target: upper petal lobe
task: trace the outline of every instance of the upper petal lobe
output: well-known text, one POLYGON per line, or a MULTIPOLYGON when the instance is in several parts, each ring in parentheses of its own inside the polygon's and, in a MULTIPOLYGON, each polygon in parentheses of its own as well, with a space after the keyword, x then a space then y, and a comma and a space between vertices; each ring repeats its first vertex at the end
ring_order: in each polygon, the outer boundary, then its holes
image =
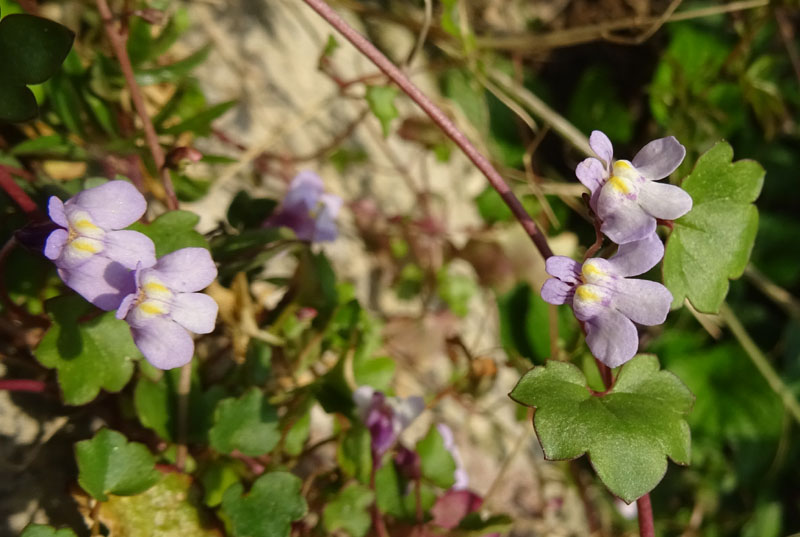
POLYGON ((204 334, 212 332, 215 326, 218 310, 218 306, 214 299, 205 294, 199 293, 180 293, 174 297, 171 304, 170 313, 172 319, 189 331, 200 334, 204 334))
POLYGON ((202 290, 213 282, 217 275, 217 270, 209 251, 204 248, 181 248, 160 258, 156 264, 150 269, 156 271, 158 275, 171 290, 178 292, 193 292, 202 290))
POLYGON ((85 190, 68 200, 67 205, 77 207, 89 213, 97 226, 107 230, 122 229, 137 221, 145 213, 147 206, 146 201, 140 192, 131 184, 125 181, 116 180, 85 190))
POLYGON ((680 165, 684 158, 686 153, 685 147, 680 144, 675 137, 672 136, 651 141, 637 153, 632 162, 633 166, 643 175, 647 178, 653 180, 658 180, 668 176, 680 165))

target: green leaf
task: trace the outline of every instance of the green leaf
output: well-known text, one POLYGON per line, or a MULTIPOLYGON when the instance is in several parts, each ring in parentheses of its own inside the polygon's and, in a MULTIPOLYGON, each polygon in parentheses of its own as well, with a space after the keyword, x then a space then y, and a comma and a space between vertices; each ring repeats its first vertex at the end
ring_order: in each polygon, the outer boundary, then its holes
POLYGON ((302 451, 306 441, 308 440, 310 429, 311 414, 309 409, 294 422, 286 434, 284 445, 284 449, 287 454, 293 456, 299 455, 302 451))
MULTIPOLYGON (((30 89, 23 85, 2 82, 0 85, 0 120, 12 122, 23 122, 35 118, 38 112, 38 107, 34 96, 30 89)), ((0 71, 0 77, 5 76, 0 71)))
POLYGON ((437 292, 442 301, 446 303, 452 312, 459 317, 465 317, 469 311, 469 302, 476 293, 477 286, 474 280, 468 276, 463 274, 452 273, 447 266, 443 266, 437 273, 437 292))
POLYGON ((606 135, 617 143, 624 144, 631 140, 633 133, 633 119, 628 108, 619 97, 609 69, 599 66, 592 66, 583 72, 572 95, 568 110, 567 118, 582 132, 589 132, 601 124, 606 135))
POLYGON ((142 425, 156 432, 162 439, 171 441, 173 428, 171 406, 171 395, 167 384, 166 373, 159 381, 155 382, 145 377, 139 378, 134 391, 134 407, 137 415, 142 425))
POLYGON ((111 496, 108 501, 101 504, 98 519, 109 529, 108 534, 114 536, 139 537, 219 537, 219 531, 211 527, 202 510, 198 491, 192 485, 191 475, 169 473, 158 483, 143 493, 133 496, 111 496))
POLYGON ((684 418, 693 405, 693 396, 677 377, 665 370, 659 371, 658 359, 651 355, 639 355, 623 366, 613 388, 604 396, 593 395, 588 389, 583 373, 571 363, 550 361, 544 367, 536 367, 524 375, 510 395, 517 402, 537 409, 534 416, 534 427, 547 459, 573 459, 587 453, 597 474, 612 493, 629 503, 649 492, 661 481, 667 468, 667 457, 680 464, 688 464, 690 459, 690 429, 684 418))
POLYGON ((72 530, 67 528, 57 530, 49 525, 31 524, 25 528, 20 537, 76 537, 76 534, 72 530))
POLYGON ((262 392, 257 388, 253 387, 238 399, 228 398, 219 402, 214 416, 214 424, 209 433, 209 437, 212 447, 223 453, 232 453, 235 449, 248 456, 255 456, 269 453, 277 444, 280 438, 280 433, 276 411, 265 401, 262 392))
POLYGON ((162 129, 162 133, 178 135, 186 132, 190 132, 198 136, 208 136, 211 131, 211 126, 212 122, 236 105, 237 101, 226 101, 210 107, 175 125, 162 129))
POLYGON ((344 474, 350 477, 353 477, 363 483, 368 483, 372 467, 371 441, 369 431, 364 427, 359 425, 355 425, 345 432, 337 450, 337 461, 344 474))
POLYGON ((213 461, 203 472, 201 477, 204 493, 204 502, 207 507, 215 507, 222 503, 224 492, 232 485, 239 482, 239 473, 237 469, 238 460, 233 463, 228 463, 220 461, 213 461))
POLYGON ((753 203, 762 189, 765 171, 757 162, 748 160, 732 162, 733 152, 728 142, 719 142, 699 159, 693 172, 681 185, 693 198, 693 208, 687 215, 675 221, 672 234, 667 242, 663 268, 664 283, 673 294, 673 308, 681 305, 686 297, 699 312, 717 313, 729 289, 729 280, 741 276, 748 262, 758 228, 758 212, 753 203))
POLYGON ((83 159, 89 157, 84 149, 79 147, 65 136, 59 135, 48 135, 22 141, 11 149, 10 154, 20 156, 27 156, 31 155, 53 157, 64 157, 70 159, 83 159))
POLYGON ((368 509, 374 501, 374 493, 364 485, 356 484, 351 484, 339 492, 333 501, 329 502, 325 507, 323 513, 323 526, 329 532, 334 532, 342 530, 352 537, 364 537, 371 526, 371 517, 368 509))
POLYGON ((34 353, 38 361, 46 367, 55 368, 65 403, 75 405, 85 404, 94 399, 102 388, 110 392, 119 392, 130 379, 134 369, 133 360, 141 358, 141 354, 133 342, 128 325, 124 321, 116 319, 112 311, 81 322, 82 317, 93 311, 93 307, 78 295, 68 295, 47 301, 46 306, 53 322, 34 353))
POLYGON ((72 45, 75 34, 62 25, 50 20, 26 14, 11 14, 0 20, 0 57, 2 61, 0 68, 0 80, 4 84, 11 82, 22 84, 41 84, 55 74, 66 57, 72 45))
POLYGON ((155 468, 155 459, 145 445, 127 440, 121 433, 103 428, 90 440, 86 440, 76 443, 75 450, 79 473, 78 480, 81 487, 96 499, 102 501, 108 500, 108 494, 123 496, 139 494, 152 486, 160 479, 161 475, 155 468))
POLYGON ((437 486, 443 489, 449 489, 455 482, 455 474, 456 467, 455 462, 450 452, 446 449, 443 439, 436 426, 432 426, 426 436, 417 443, 416 449, 420 459, 422 476, 429 480, 437 486))
POLYGON ((302 481, 297 477, 287 472, 273 472, 261 476, 254 484, 248 495, 243 495, 244 489, 241 483, 233 484, 224 494, 222 504, 223 513, 230 519, 235 537, 288 537, 291 529, 291 523, 302 518, 307 513, 307 505, 301 494, 302 481))
POLYGON ((259 228, 272 213, 278 204, 275 200, 267 198, 252 198, 248 192, 241 190, 236 195, 230 203, 227 213, 228 222, 234 227, 240 230, 248 228, 259 228))
POLYGON ((368 385, 383 392, 389 391, 396 367, 396 363, 394 359, 389 357, 373 357, 353 362, 353 371, 357 386, 368 385))
POLYGON ((135 78, 137 83, 142 86, 152 85, 177 82, 185 78, 197 67, 205 61, 211 49, 208 45, 195 52, 186 58, 171 64, 150 69, 140 69, 135 72, 135 78))
POLYGON ((366 92, 366 99, 371 111, 381 123, 382 131, 384 137, 388 137, 392 120, 400 116, 394 102, 399 90, 393 86, 368 86, 366 92))
POLYGON ((185 247, 201 247, 209 249, 205 237, 193 229, 201 218, 197 215, 188 211, 177 210, 164 213, 148 225, 137 222, 130 226, 129 229, 141 232, 153 240, 156 248, 156 255, 160 257, 166 254, 185 247))

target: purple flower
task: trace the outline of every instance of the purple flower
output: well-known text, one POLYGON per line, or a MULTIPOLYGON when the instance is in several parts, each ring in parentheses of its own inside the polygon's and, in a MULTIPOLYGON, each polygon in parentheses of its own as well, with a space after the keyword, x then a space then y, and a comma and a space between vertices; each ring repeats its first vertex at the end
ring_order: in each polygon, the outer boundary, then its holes
POLYGON ((548 303, 557 305, 567 303, 571 305, 576 317, 583 322, 588 346, 594 356, 609 367, 616 367, 631 359, 638 351, 638 334, 633 322, 650 326, 664 323, 672 301, 672 294, 658 282, 628 278, 645 272, 657 264, 663 256, 664 247, 656 235, 652 234, 646 239, 621 245, 615 255, 609 259, 595 258, 588 259, 582 265, 567 257, 553 256, 546 260, 546 270, 553 278, 547 280, 542 287, 541 296, 548 303))
POLYGON ((464 467, 459 451, 455 443, 453 432, 448 425, 439 422, 436 426, 439 433, 442 437, 444 443, 444 447, 448 450, 453 458, 456 468, 454 472, 455 481, 450 490, 463 490, 467 488, 469 484, 469 478, 464 467))
POLYGON ((48 208, 50 217, 59 227, 48 236, 43 253, 56 264, 59 275, 66 284, 96 306, 107 311, 118 308, 123 298, 134 290, 134 279, 131 271, 139 265, 145 267, 152 266, 156 262, 154 245, 150 239, 139 232, 123 229, 139 219, 146 211, 146 201, 133 185, 124 181, 116 180, 81 192, 64 203, 57 197, 50 197, 48 208))
POLYGON ((208 286, 217 277, 217 269, 208 251, 203 248, 184 248, 161 257, 155 265, 149 268, 139 267, 135 272, 135 290, 122 301, 116 316, 129 323, 134 341, 145 357, 151 364, 160 369, 169 369, 181 366, 189 362, 194 354, 194 343, 188 331, 203 334, 214 331, 218 307, 215 301, 208 295, 196 292, 208 286))
POLYGON ((305 171, 298 174, 292 181, 288 191, 279 209, 264 224, 269 227, 278 226, 285 226, 293 230, 299 239, 307 241, 317 242, 334 241, 338 235, 337 225, 335 220, 342 206, 342 199, 337 196, 325 193, 321 178, 313 172, 305 171))
POLYGON ((405 398, 389 397, 369 386, 361 386, 352 394, 359 415, 371 434, 371 446, 374 463, 377 464, 380 458, 396 441, 399 435, 415 418, 421 414, 425 407, 423 399, 417 396, 405 398))
POLYGON ((593 131, 590 137, 590 145, 600 159, 588 157, 576 167, 577 178, 592 192, 590 205, 602 222, 601 230, 615 243, 622 244, 644 239, 655 231, 656 219, 673 220, 687 213, 692 207, 691 197, 681 187, 655 182, 668 176, 678 167, 685 157, 685 148, 673 137, 662 138, 650 142, 637 153, 632 162, 625 160, 613 161, 613 147, 607 136, 599 131, 593 131))

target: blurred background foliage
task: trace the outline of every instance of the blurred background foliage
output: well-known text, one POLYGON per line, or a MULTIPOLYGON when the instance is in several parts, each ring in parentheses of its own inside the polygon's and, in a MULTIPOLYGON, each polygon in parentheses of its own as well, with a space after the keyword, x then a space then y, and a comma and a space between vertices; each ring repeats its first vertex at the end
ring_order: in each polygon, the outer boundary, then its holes
MULTIPOLYGON (((800 394, 800 253, 793 240, 800 235, 800 129, 796 120, 800 99, 800 12, 794 2, 662 0, 443 0, 432 4, 425 68, 470 136, 486 149, 540 225, 553 237, 572 231, 584 247, 594 242, 594 231, 575 185, 574 166, 582 159, 580 134, 600 128, 614 141, 616 155, 631 155, 651 139, 674 134, 688 149, 687 159, 672 179, 688 176, 697 158, 721 138, 731 142, 736 159, 756 159, 766 170, 756 243, 743 278, 731 282, 727 303, 796 399, 800 394), (519 82, 517 90, 503 85, 508 79, 519 82)), ((176 474, 159 485, 196 528, 200 519, 217 516, 214 529, 245 536, 249 522, 235 517, 249 497, 223 494, 231 483, 251 482, 267 468, 305 472, 311 406, 352 417, 351 382, 391 392, 398 361, 383 346, 388 320, 357 300, 353 282, 339 281, 326 255, 261 224, 281 201, 242 192, 231 201, 226 220, 204 238, 192 230, 198 219, 189 213, 173 213, 146 226, 162 254, 184 245, 209 245, 220 267, 219 286, 211 293, 221 302, 221 329, 201 340, 193 375, 187 439, 194 444, 189 467, 204 493, 187 507, 176 498, 191 486, 176 474), (265 281, 287 291, 272 309, 254 303, 249 284, 264 281, 263 265, 287 255, 295 260, 293 275, 265 281), (238 444, 223 430, 228 411, 237 418, 227 425, 256 431, 238 444)), ((666 325, 642 331, 644 347, 687 384, 697 399, 689 417, 693 443, 691 467, 672 466, 652 495, 658 535, 773 537, 800 533, 800 434, 782 401, 717 315, 698 314, 685 306, 672 313, 666 325)), ((466 317, 472 299, 488 293, 496 303, 505 365, 522 372, 555 356, 576 361, 597 382, 576 321, 565 307, 557 312, 558 341, 551 341, 551 312, 534 287, 509 260, 509 249, 486 232, 516 225, 496 193, 488 188, 473 200, 483 223, 462 247, 448 242, 436 212, 448 203, 421 192, 419 205, 410 214, 388 215, 366 202, 349 204, 364 251, 386 264, 385 290, 399 300, 421 305, 419 318, 466 317), (477 278, 466 276, 456 268, 464 260, 473 267, 477 278)), ((1 16, 31 9, 76 31, 76 40, 57 75, 31 88, 41 109, 36 121, 0 124, 0 164, 23 171, 16 182, 43 208, 49 195, 73 195, 93 177, 122 175, 143 186, 157 205, 166 200, 117 60, 108 47, 101 18, 91 4, 0 0, 1 16)), ((193 25, 187 6, 178 1, 148 0, 115 5, 126 25, 128 52, 138 84, 145 89, 154 126, 167 153, 171 176, 181 202, 202 199, 215 179, 214 166, 237 162, 228 154, 203 153, 204 172, 187 172, 184 148, 201 138, 231 141, 213 123, 237 103, 208 101, 194 73, 212 51, 206 44, 177 55, 173 48, 193 25)), ((174 464, 178 372, 160 375, 141 361, 108 391, 119 392, 109 409, 101 398, 81 408, 157 452, 159 464, 174 464)), ((11 322, 14 306, 2 305, 6 373, 54 381, 46 360, 32 361, 29 348, 41 338, 47 301, 63 292, 50 262, 18 248, 3 258, 6 295, 31 315, 24 332, 11 322)), ((295 530, 310 535, 336 531, 359 537, 370 528, 363 515, 371 502, 362 429, 345 426, 341 418, 334 433, 341 470, 325 476, 314 490, 304 489, 306 503, 324 522, 295 530)), ((377 83, 359 94, 388 134, 428 149, 444 162, 452 158, 452 146, 427 122, 394 106, 405 97, 377 83)), ((426 20, 423 0, 342 0, 330 3, 360 18, 369 36, 380 45, 382 23, 396 24, 418 35, 426 20)), ((449 390, 466 398, 479 398, 493 382, 494 361, 470 355, 457 359, 449 390)), ((398 483, 409 481, 389 464, 379 478, 378 502, 397 522, 398 533, 415 517, 413 500, 398 483)), ((145 513, 160 501, 144 494, 105 505, 98 515, 107 527, 135 525, 137 509, 145 513)), ((367 155, 345 136, 316 159, 333 163, 341 173, 366 164, 367 155)), ((595 499, 600 535, 633 534, 636 525, 620 516, 610 498, 595 499)), ((27 219, 2 193, 0 237, 4 243, 27 219)), ((336 38, 320 51, 320 72, 335 79, 336 38)), ((430 479, 423 483, 423 505, 427 510, 445 487, 430 479)), ((456 357, 464 341, 452 334, 444 345, 456 357)), ((269 1, 254 7, 269 22, 269 1)), ((253 171, 253 182, 271 171, 267 166, 253 171)), ((592 475, 583 460, 576 467, 581 476, 592 475)), ((73 516, 57 520, 78 527, 73 516)))

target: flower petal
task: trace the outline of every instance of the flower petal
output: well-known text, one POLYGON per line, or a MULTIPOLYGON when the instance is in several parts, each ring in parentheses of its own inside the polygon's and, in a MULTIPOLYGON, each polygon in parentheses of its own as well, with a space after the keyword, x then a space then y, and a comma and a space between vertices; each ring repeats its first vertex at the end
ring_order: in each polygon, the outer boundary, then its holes
POLYGON ((651 326, 662 324, 666 319, 673 297, 666 287, 659 283, 651 281, 638 279, 621 279, 616 282, 613 298, 613 307, 633 321, 640 324, 651 326))
POLYGON ((335 214, 326 207, 323 207, 316 219, 314 232, 311 240, 315 242, 326 242, 334 241, 338 235, 338 228, 335 219, 335 214))
POLYGON ((581 183, 589 189, 592 194, 597 190, 602 187, 607 178, 607 172, 605 167, 597 158, 589 157, 577 165, 575 172, 577 177, 581 183))
POLYGON ((664 257, 664 245, 656 234, 654 233, 644 239, 637 241, 626 243, 619 246, 617 253, 608 260, 615 274, 625 277, 635 276, 645 273, 657 264, 664 257))
POLYGON ((598 215, 602 220, 601 231, 614 242, 621 245, 630 242, 645 239, 655 231, 656 227, 655 218, 643 210, 636 199, 631 199, 626 195, 617 193, 608 182, 602 189, 597 202, 598 215))
POLYGON ((95 255, 79 266, 71 268, 60 267, 58 272, 64 283, 77 292, 88 301, 103 310, 110 311, 118 309, 126 296, 136 291, 133 272, 120 264, 100 255, 95 255))
POLYGON ((69 226, 64 207, 64 203, 56 196, 50 196, 48 203, 48 213, 51 220, 57 224, 67 229, 69 226))
POLYGON ((172 299, 169 317, 189 331, 200 334, 204 334, 212 332, 215 327, 218 310, 218 304, 208 295, 200 293, 180 293, 172 299))
POLYGON ((595 357, 609 367, 613 368, 621 365, 634 357, 638 349, 638 333, 632 322, 620 312, 612 309, 607 310, 584 323, 587 344, 595 357))
POLYGON ((394 418, 401 431, 407 427, 422 413, 425 408, 425 404, 423 398, 418 396, 412 396, 405 398, 393 398, 389 399, 390 403, 393 408, 395 414, 394 418))
POLYGON ((375 390, 370 386, 364 385, 357 388, 352 395, 354 403, 362 420, 365 420, 371 406, 375 390))
POLYGON ((217 275, 217 269, 208 250, 196 247, 179 249, 160 258, 156 264, 148 270, 155 271, 160 279, 174 292, 193 292, 202 290, 213 282, 217 275))
POLYGON ((44 250, 45 257, 52 260, 57 260, 63 251, 69 236, 67 230, 63 229, 56 229, 47 237, 44 250))
POLYGON ((545 269, 547 273, 567 283, 574 283, 576 284, 580 282, 581 268, 581 264, 568 257, 562 256, 551 256, 546 261, 545 269))
POLYGON ((131 327, 131 332, 135 343, 150 364, 160 369, 171 369, 182 366, 191 361, 194 353, 194 343, 188 332, 175 322, 166 317, 156 317, 131 327))
POLYGON ((103 239, 105 248, 103 254, 116 261, 130 269, 136 269, 139 264, 144 268, 153 266, 156 262, 155 247, 151 239, 145 235, 139 232, 130 230, 120 230, 106 233, 103 239))
POLYGON ((94 224, 104 229, 122 229, 137 221, 144 213, 147 207, 147 203, 141 193, 131 184, 125 181, 117 180, 82 191, 67 202, 67 207, 75 207, 90 213, 94 224))
POLYGON ((543 300, 549 304, 558 305, 564 304, 570 302, 574 293, 575 285, 572 285, 555 278, 550 278, 544 282, 540 293, 543 300))
POLYGON ((685 147, 680 144, 675 137, 668 137, 651 141, 640 150, 633 159, 632 164, 642 175, 651 180, 658 180, 668 176, 680 165, 684 158, 686 153, 685 147))
POLYGON ((639 193, 639 202, 641 206, 646 212, 655 217, 666 220, 673 220, 682 216, 691 210, 693 203, 692 197, 681 188, 673 185, 653 182, 648 182, 641 185, 639 193))
POLYGON ((295 176, 283 201, 282 206, 286 209, 300 207, 310 210, 315 207, 323 191, 324 187, 322 180, 316 173, 309 171, 303 171, 295 176))
POLYGON ((589 140, 590 146, 599 158, 604 161, 607 168, 611 165, 613 157, 613 145, 607 136, 601 131, 596 130, 591 133, 589 140))

